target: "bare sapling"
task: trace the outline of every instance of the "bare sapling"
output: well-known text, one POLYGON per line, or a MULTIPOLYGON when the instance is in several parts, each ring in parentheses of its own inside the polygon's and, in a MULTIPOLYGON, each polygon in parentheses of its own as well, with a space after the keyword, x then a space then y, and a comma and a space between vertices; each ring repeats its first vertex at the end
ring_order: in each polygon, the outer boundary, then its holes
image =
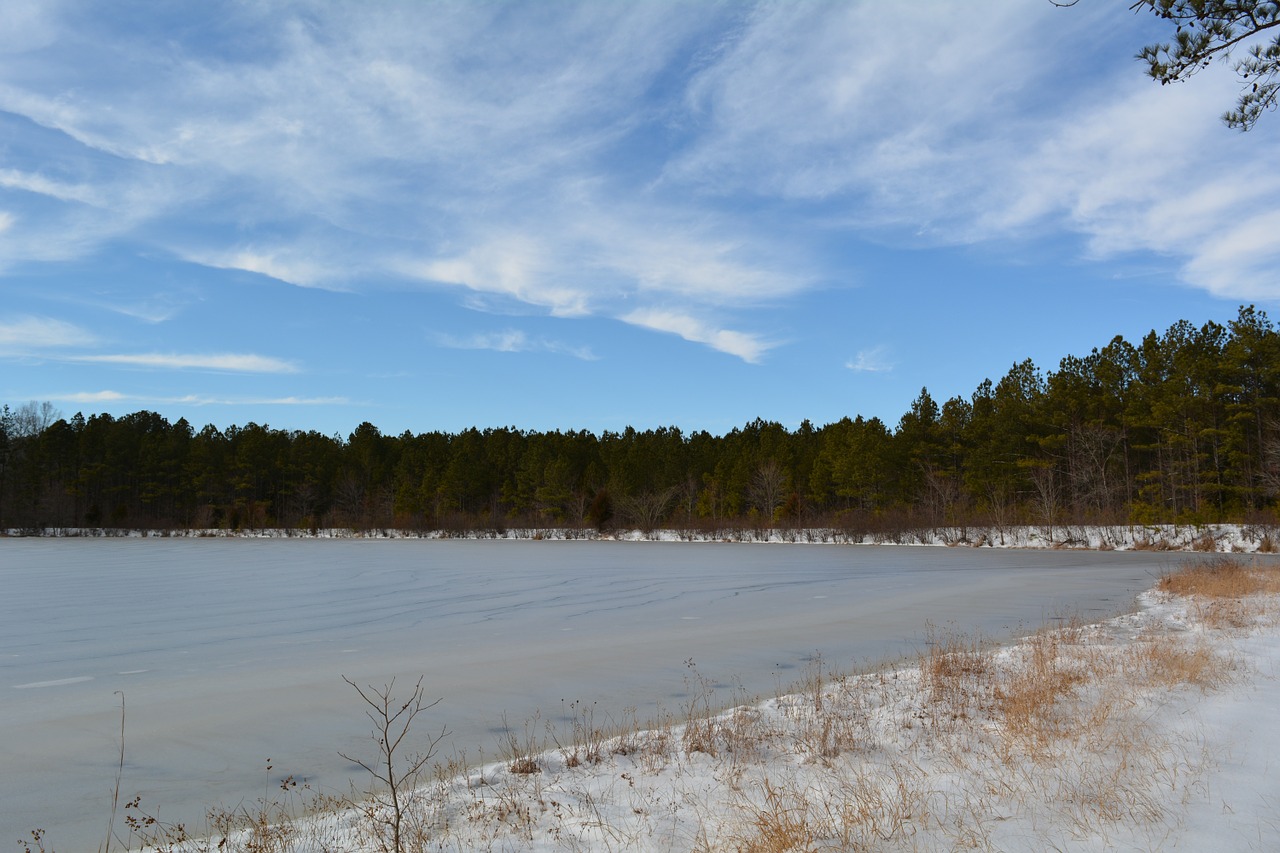
POLYGON ((342 679, 353 688, 367 706, 366 713, 373 726, 371 737, 378 745, 378 757, 369 762, 339 751, 340 756, 366 770, 375 782, 369 793, 372 806, 367 813, 375 825, 377 842, 384 853, 405 853, 407 811, 423 770, 448 732, 443 726, 439 734, 427 739, 425 750, 405 757, 400 750, 419 714, 436 706, 442 699, 426 703, 420 677, 406 699, 400 700, 393 695, 395 678, 380 689, 369 686, 363 688, 344 675, 342 679))
POLYGON ((120 696, 120 748, 110 813, 105 841, 102 849, 104 853, 110 853, 110 850, 118 808, 125 756, 125 697, 123 691, 115 691, 115 694, 120 696))

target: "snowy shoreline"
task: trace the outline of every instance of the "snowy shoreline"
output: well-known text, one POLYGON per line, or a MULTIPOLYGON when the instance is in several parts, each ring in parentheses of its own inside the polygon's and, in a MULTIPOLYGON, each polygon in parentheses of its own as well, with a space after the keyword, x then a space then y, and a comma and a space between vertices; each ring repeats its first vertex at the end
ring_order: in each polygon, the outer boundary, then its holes
MULTIPOLYGON (((817 661, 789 691, 712 714, 710 686, 699 699, 654 719, 598 720, 584 707, 568 727, 544 732, 528 724, 514 732, 502 759, 473 767, 457 756, 402 793, 404 848, 522 851, 617 849, 655 850, 980 849, 1009 850, 1211 849, 1270 850, 1280 847, 1280 734, 1266 711, 1280 706, 1280 594, 1271 570, 1265 592, 1219 598, 1184 597, 1157 588, 1140 595, 1137 611, 1095 624, 1043 629, 1014 643, 989 648, 978 638, 940 632, 915 665, 889 666, 849 675, 832 673, 817 661)), ((283 805, 244 810, 225 826, 240 828, 174 850, 256 850, 270 836, 282 852, 385 850, 391 812, 369 801, 308 813, 300 796, 283 805)))
POLYGON ((1242 553, 1280 553, 1280 524, 1239 524, 1065 525, 992 527, 984 526, 937 527, 873 533, 833 528, 755 528, 616 530, 603 532, 588 528, 536 527, 456 531, 430 530, 322 528, 198 529, 69 528, 8 529, 0 532, 0 537, 65 538, 234 538, 257 539, 375 539, 678 542, 736 543, 753 544, 902 545, 1031 549, 1186 551, 1242 553))

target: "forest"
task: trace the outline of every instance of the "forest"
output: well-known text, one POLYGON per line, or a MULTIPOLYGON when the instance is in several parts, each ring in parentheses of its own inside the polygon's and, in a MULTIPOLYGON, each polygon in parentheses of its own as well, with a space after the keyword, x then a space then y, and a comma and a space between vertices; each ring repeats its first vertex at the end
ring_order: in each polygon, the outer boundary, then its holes
POLYGON ((793 430, 760 418, 721 436, 669 426, 643 430, 540 432, 508 427, 386 435, 367 421, 345 437, 258 425, 195 428, 184 417, 172 423, 154 412, 60 416, 49 403, 4 407, 0 416, 0 532, 76 527, 135 528, 501 530, 510 527, 632 528, 829 527, 867 531, 965 525, 1274 522, 1280 481, 1280 334, 1264 312, 1248 305, 1229 324, 1177 322, 1162 334, 1152 331, 1135 344, 1119 337, 1081 357, 1068 356, 1047 373, 1028 360, 1013 365, 999 381, 983 380, 970 396, 937 401, 924 388, 895 425, 857 415, 818 427, 806 421, 793 430))

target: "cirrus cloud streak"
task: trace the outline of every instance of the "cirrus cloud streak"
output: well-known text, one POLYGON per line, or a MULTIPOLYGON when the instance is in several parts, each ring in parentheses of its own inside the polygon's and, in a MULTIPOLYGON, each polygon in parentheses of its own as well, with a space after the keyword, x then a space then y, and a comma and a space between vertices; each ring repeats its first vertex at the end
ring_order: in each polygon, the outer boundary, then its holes
POLYGON ((436 343, 444 348, 471 350, 489 350, 508 353, 541 352, 571 356, 584 361, 594 361, 598 359, 589 347, 576 347, 556 341, 539 338, 532 338, 522 331, 513 329, 509 329, 498 332, 478 333, 464 337, 441 333, 434 336, 436 343))
POLYGON ((106 364, 130 367, 170 370, 203 370, 238 373, 296 373, 299 369, 294 363, 271 357, 249 354, 189 354, 167 353, 138 353, 134 354, 111 354, 76 356, 70 360, 86 363, 106 364))
POLYGON ((223 397, 193 394, 174 396, 150 395, 104 390, 92 392, 58 392, 35 395, 42 399, 64 403, 89 404, 131 403, 206 406, 339 406, 356 405, 354 401, 342 396, 324 397, 306 397, 294 396, 272 397, 223 397))

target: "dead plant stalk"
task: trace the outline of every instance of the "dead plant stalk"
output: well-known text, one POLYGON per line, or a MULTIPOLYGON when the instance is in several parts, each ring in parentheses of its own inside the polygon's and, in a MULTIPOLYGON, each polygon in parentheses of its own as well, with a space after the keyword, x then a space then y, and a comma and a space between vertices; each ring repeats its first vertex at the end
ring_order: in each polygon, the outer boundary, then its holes
POLYGON ((379 755, 372 763, 339 751, 341 757, 365 769, 383 790, 371 790, 369 794, 375 807, 368 813, 377 830, 376 837, 384 853, 405 853, 404 834, 407 801, 411 791, 415 788, 422 770, 431 759, 438 745, 449 732, 443 727, 438 735, 427 739, 425 750, 406 759, 407 763, 402 770, 397 764, 401 757, 400 749, 417 717, 424 711, 436 706, 441 700, 425 703, 421 676, 405 701, 398 701, 393 694, 394 678, 380 690, 371 686, 363 688, 344 675, 342 679, 353 688, 367 706, 366 714, 373 726, 372 737, 378 745, 379 755))

